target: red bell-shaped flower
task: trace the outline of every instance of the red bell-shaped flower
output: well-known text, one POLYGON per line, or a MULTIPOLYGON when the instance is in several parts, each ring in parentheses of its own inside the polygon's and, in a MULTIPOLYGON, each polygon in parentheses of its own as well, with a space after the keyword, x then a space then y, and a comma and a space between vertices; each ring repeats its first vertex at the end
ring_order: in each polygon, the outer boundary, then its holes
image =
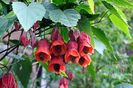
POLYGON ((92 46, 92 45, 85 41, 83 41, 83 42, 79 44, 79 51, 80 55, 88 54, 92 54, 94 51, 93 47, 92 46))
POLYGON ((52 72, 56 73, 57 74, 61 74, 59 73, 66 70, 65 65, 64 61, 63 63, 63 58, 59 56, 54 56, 51 60, 48 66, 49 71, 52 72))
POLYGON ((68 88, 68 80, 66 78, 62 78, 61 80, 60 78, 59 87, 60 88, 68 88))
POLYGON ((67 45, 67 50, 65 56, 65 62, 68 63, 66 62, 71 61, 73 63, 78 63, 80 56, 78 52, 78 46, 77 42, 73 41, 69 41, 67 45))
POLYGON ((18 86, 16 82, 13 74, 11 73, 6 73, 8 74, 4 74, 0 80, 0 88, 18 88, 18 86))
POLYGON ((25 47, 30 44, 30 41, 27 37, 27 32, 23 32, 23 33, 20 37, 20 41, 23 46, 25 47))
POLYGON ((85 68, 86 67, 90 64, 91 60, 92 59, 88 56, 90 55, 83 55, 85 56, 81 56, 78 63, 83 67, 85 68))
POLYGON ((38 47, 35 53, 36 59, 36 60, 44 62, 48 61, 52 58, 51 57, 49 49, 50 45, 46 39, 43 39, 38 42, 38 47))
POLYGON ((52 40, 52 43, 50 49, 51 54, 55 54, 53 55, 58 56, 65 54, 66 50, 66 45, 63 40, 63 39, 59 33, 58 29, 56 27, 55 30, 54 28, 51 36, 52 40))

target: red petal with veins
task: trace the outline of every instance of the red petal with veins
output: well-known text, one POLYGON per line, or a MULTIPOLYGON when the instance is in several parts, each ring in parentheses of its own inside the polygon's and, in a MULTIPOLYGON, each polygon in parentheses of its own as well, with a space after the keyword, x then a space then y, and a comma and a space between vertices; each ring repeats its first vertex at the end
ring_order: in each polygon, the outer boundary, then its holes
POLYGON ((36 60, 44 62, 48 61, 52 58, 51 57, 49 49, 50 45, 46 39, 43 39, 38 42, 38 47, 35 53, 36 59, 36 60))
POLYGON ((61 74, 59 73, 66 70, 65 65, 64 61, 63 63, 63 58, 59 56, 58 57, 54 56, 51 60, 48 66, 49 71, 52 72, 56 73, 57 74, 61 74))
POLYGON ((78 63, 83 67, 85 68, 86 67, 91 63, 91 58, 87 55, 83 55, 85 56, 81 56, 78 63))
POLYGON ((73 41, 69 41, 67 45, 67 50, 65 56, 65 61, 66 63, 70 61, 73 63, 78 63, 80 56, 78 52, 78 46, 77 42, 73 41))

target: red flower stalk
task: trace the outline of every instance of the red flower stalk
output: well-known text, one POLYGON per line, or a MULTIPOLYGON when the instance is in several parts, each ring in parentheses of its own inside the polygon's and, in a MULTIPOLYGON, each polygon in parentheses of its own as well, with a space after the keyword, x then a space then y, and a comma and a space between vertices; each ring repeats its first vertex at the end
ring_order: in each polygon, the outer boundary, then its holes
POLYGON ((87 55, 83 55, 85 56, 81 56, 78 63, 83 67, 85 68, 86 67, 91 63, 91 58, 87 55))
POLYGON ((77 42, 73 41, 69 41, 67 45, 67 51, 65 55, 65 62, 68 63, 66 62, 71 61, 73 63, 78 63, 80 56, 78 52, 78 46, 77 42))
POLYGON ((46 39, 43 39, 38 42, 38 47, 36 53, 35 51, 36 60, 44 62, 48 61, 52 58, 51 57, 49 49, 50 45, 46 39))
POLYGON ((51 54, 55 54, 53 55, 58 56, 65 54, 66 50, 66 45, 63 40, 63 39, 59 33, 58 29, 56 27, 54 30, 53 28, 52 37, 51 35, 52 41, 52 42, 50 50, 51 54))
POLYGON ((59 56, 54 56, 51 60, 48 66, 49 71, 52 72, 56 73, 57 74, 61 74, 59 73, 66 70, 65 65, 64 61, 63 63, 63 58, 59 56))
POLYGON ((83 42, 79 44, 79 51, 80 55, 88 54, 92 54, 94 51, 93 47, 92 46, 92 45, 85 41, 83 41, 83 42))
POLYGON ((13 74, 11 73, 6 73, 8 74, 4 74, 0 80, 0 88, 18 88, 18 86, 16 82, 13 74))
POLYGON ((27 32, 23 32, 23 33, 20 37, 20 41, 23 46, 25 47, 30 44, 30 41, 27 37, 27 32))
POLYGON ((66 78, 62 78, 59 83, 59 88, 68 88, 68 80, 66 78))

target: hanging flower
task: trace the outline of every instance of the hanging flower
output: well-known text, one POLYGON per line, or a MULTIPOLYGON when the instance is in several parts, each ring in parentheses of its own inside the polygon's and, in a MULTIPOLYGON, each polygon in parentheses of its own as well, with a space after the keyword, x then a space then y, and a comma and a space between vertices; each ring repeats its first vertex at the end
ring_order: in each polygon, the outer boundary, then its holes
POLYGON ((36 60, 44 62, 48 61, 52 58, 51 57, 49 49, 50 45, 46 39, 43 39, 39 41, 38 44, 36 52, 35 51, 36 60))
POLYGON ((60 78, 59 87, 60 88, 68 88, 68 80, 66 78, 62 78, 61 80, 60 78))
POLYGON ((65 54, 66 50, 66 45, 63 40, 63 39, 59 33, 58 29, 56 27, 54 30, 53 28, 52 37, 51 35, 52 41, 52 42, 50 50, 51 54, 55 54, 53 55, 58 56, 65 54))
POLYGON ((78 46, 77 42, 73 41, 69 41, 67 45, 67 51, 65 55, 65 62, 68 63, 66 62, 71 61, 73 63, 78 63, 80 56, 78 52, 78 46))
POLYGON ((18 88, 18 86, 16 82, 13 74, 11 73, 6 73, 8 74, 4 74, 2 77, 1 79, 0 77, 0 88, 18 88))
POLYGON ((63 63, 63 58, 59 56, 56 56, 52 57, 52 58, 48 66, 49 71, 52 72, 57 73, 55 74, 60 74, 61 72, 66 70, 65 65, 64 61, 63 63))
POLYGON ((92 46, 92 45, 85 41, 83 41, 83 42, 79 44, 79 51, 80 55, 88 54, 92 54, 94 51, 93 47, 92 46))
POLYGON ((81 56, 78 63, 83 67, 85 68, 86 67, 90 64, 91 60, 92 59, 88 56, 90 55, 83 55, 85 56, 81 56))
POLYGON ((27 37, 27 32, 23 32, 23 33, 20 37, 20 41, 23 46, 25 47, 30 44, 30 41, 27 37))

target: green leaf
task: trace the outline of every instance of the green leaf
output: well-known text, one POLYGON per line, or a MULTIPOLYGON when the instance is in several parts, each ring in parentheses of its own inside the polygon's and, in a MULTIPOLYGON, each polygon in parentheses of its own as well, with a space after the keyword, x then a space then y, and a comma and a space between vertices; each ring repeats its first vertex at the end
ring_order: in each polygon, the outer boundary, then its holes
POLYGON ((92 13, 94 14, 94 1, 92 0, 88 0, 88 3, 90 7, 92 13))
POLYGON ((92 61, 91 63, 88 67, 87 65, 88 74, 92 77, 91 78, 94 80, 96 76, 96 72, 92 61))
POLYGON ((0 16, 0 38, 7 29, 8 23, 8 19, 4 18, 6 17, 0 16))
POLYGON ((103 1, 104 6, 108 9, 109 9, 110 12, 120 18, 126 23, 127 23, 127 20, 125 15, 120 9, 115 6, 114 6, 109 3, 105 1, 103 1))
POLYGON ((35 2, 28 5, 30 6, 28 6, 25 4, 21 2, 13 2, 12 6, 13 8, 13 10, 17 17, 20 23, 24 29, 26 31, 27 31, 33 26, 36 21, 40 20, 41 21, 43 17, 44 16, 46 11, 44 7, 42 6, 44 5, 40 5, 42 4, 35 2))
POLYGON ((129 2, 128 0, 107 0, 107 1, 117 5, 125 8, 133 8, 133 2, 129 2))
POLYGON ((116 27, 122 31, 130 38, 131 38, 130 31, 129 33, 128 25, 122 20, 115 15, 113 14, 111 15, 110 15, 109 19, 110 17, 110 19, 116 27))
POLYGON ((47 19, 49 19, 49 12, 53 10, 58 9, 55 5, 51 3, 46 2, 44 3, 43 4, 44 8, 45 6, 46 12, 46 13, 44 17, 47 19))
POLYGON ((58 5, 65 3, 65 0, 52 0, 52 2, 58 5))
POLYGON ((10 4, 10 1, 12 0, 1 0, 6 4, 10 4))
POLYGON ((106 48, 106 46, 100 41, 95 39, 94 41, 95 43, 95 48, 102 56, 104 52, 104 51, 106 48))
POLYGON ((55 22, 59 22, 64 25, 68 27, 72 27, 77 25, 77 23, 80 18, 80 14, 76 11, 73 9, 68 9, 63 11, 59 9, 55 10, 52 10, 49 14, 51 20, 55 22), (58 15, 57 16, 57 14, 58 14, 58 15))
POLYGON ((91 9, 89 6, 89 5, 81 3, 80 5, 76 7, 76 10, 81 13, 84 11, 86 11, 88 13, 92 14, 91 9))
POLYGON ((118 85, 114 88, 133 88, 133 85, 131 84, 125 83, 123 83, 118 85))
POLYGON ((32 69, 32 64, 28 57, 24 57, 25 59, 26 60, 22 60, 18 63, 14 65, 13 64, 13 69, 17 77, 20 81, 22 84, 24 88, 27 88, 28 83, 30 78, 30 76, 32 69))
POLYGON ((113 49, 110 43, 108 38, 106 36, 104 32, 103 30, 102 32, 102 30, 98 28, 92 27, 93 29, 92 30, 97 39, 99 39, 106 47, 108 49, 111 51, 113 51, 113 49))
POLYGON ((95 45, 94 44, 94 42, 93 38, 94 40, 93 35, 90 22, 88 18, 84 17, 79 21, 78 26, 79 30, 85 32, 89 35, 91 40, 91 44, 95 45))
POLYGON ((68 32, 69 34, 69 32, 67 28, 65 27, 60 27, 61 31, 61 35, 62 35, 65 42, 66 44, 69 40, 68 32))

